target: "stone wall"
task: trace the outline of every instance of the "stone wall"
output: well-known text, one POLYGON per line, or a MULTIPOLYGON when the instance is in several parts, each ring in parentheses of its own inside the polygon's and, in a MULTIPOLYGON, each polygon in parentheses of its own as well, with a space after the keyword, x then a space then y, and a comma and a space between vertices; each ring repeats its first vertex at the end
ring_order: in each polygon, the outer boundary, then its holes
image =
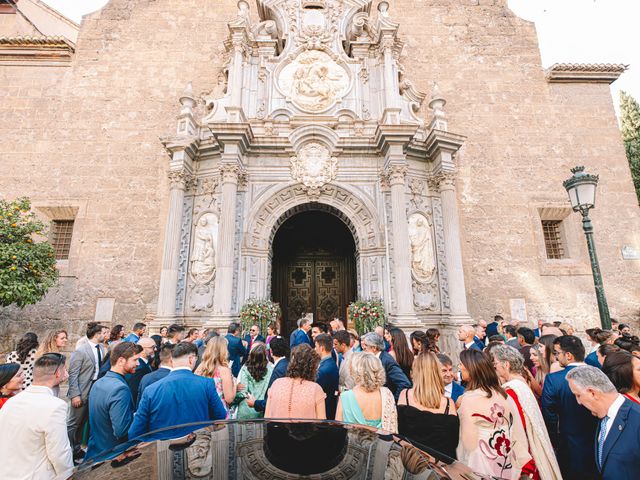
MULTIPOLYGON (((29 329, 41 333, 52 325, 66 325, 72 334, 81 334, 86 321, 93 319, 98 297, 115 298, 114 323, 132 324, 155 309, 168 196, 167 156, 158 138, 174 132, 178 97, 188 81, 193 81, 195 95, 213 88, 222 62, 222 41, 228 32, 226 23, 236 16, 236 1, 111 0, 104 9, 83 19, 72 67, 0 67, 0 106, 0 161, 3 167, 0 190, 5 197, 29 195, 37 206, 74 206, 79 208, 70 261, 59 286, 38 306, 0 311, 0 352, 8 347, 11 339, 29 329)), ((544 78, 533 25, 516 17, 505 5, 506 0, 424 1, 392 0, 390 18, 401 23, 400 36, 407 42, 402 60, 408 76, 420 90, 428 91, 435 80, 446 99, 451 131, 468 136, 458 159, 460 165, 458 189, 463 233, 462 243, 470 314, 478 319, 499 312, 509 314, 509 298, 525 298, 530 319, 560 319, 583 325, 598 322, 590 270, 578 266, 579 275, 558 275, 567 271, 545 269, 536 230, 539 226, 538 208, 567 206, 562 181, 570 176, 569 168, 580 163, 601 176, 598 205, 593 215, 604 280, 612 314, 627 319, 638 314, 640 261, 622 261, 619 248, 627 244, 640 248, 640 217, 607 85, 549 84, 544 78)), ((583 261, 586 255, 583 236, 578 247, 583 261)), ((577 214, 568 219, 579 230, 577 214)))

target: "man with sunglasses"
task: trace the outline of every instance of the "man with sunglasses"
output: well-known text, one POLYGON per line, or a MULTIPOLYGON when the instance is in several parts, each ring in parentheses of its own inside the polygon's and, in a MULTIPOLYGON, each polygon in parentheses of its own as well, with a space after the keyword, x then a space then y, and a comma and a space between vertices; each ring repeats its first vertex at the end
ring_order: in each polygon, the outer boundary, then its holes
POLYGON ((33 372, 33 382, 26 390, 8 400, 0 411, 0 450, 2 458, 0 462, 0 479, 19 478, 32 478, 42 480, 58 478, 69 478, 73 468, 72 450, 67 435, 67 417, 68 407, 66 402, 54 395, 53 389, 68 378, 64 355, 57 353, 47 353, 35 361, 33 372))
POLYGON ((132 393, 124 376, 135 373, 138 364, 138 360, 143 350, 143 346, 127 342, 121 342, 113 348, 110 355, 111 369, 101 378, 94 383, 89 395, 89 416, 90 434, 85 458, 90 459, 110 450, 127 439, 127 433, 133 419, 134 409, 134 402, 132 393))

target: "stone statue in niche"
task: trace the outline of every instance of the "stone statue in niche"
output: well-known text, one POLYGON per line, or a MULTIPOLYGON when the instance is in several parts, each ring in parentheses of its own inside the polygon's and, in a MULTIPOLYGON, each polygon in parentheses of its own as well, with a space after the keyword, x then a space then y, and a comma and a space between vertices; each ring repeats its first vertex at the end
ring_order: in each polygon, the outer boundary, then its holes
POLYGON ((207 284, 212 281, 215 276, 216 269, 215 265, 216 255, 216 245, 218 229, 218 223, 215 215, 211 213, 205 213, 199 218, 194 232, 193 247, 190 258, 190 273, 193 280, 196 284, 203 285, 207 284))
POLYGON ((333 60, 327 53, 316 50, 309 50, 303 52, 291 63, 282 70, 279 77, 279 84, 282 90, 293 102, 297 106, 303 110, 311 112, 318 112, 326 109, 347 92, 350 81, 349 76, 345 69, 333 60))
POLYGON ((431 231, 431 227, 426 217, 420 213, 414 213, 409 218, 409 237, 411 248, 411 267, 413 277, 419 282, 425 283, 430 280, 435 270, 435 260, 433 250, 433 244, 431 231))

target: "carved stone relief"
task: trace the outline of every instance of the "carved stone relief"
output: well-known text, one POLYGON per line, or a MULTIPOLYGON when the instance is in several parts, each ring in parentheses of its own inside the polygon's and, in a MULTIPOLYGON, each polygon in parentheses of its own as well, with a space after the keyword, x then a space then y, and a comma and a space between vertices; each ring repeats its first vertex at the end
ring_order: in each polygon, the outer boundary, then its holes
POLYGON ((331 156, 328 148, 324 145, 317 142, 311 142, 304 145, 299 151, 297 156, 291 157, 291 174, 293 179, 312 189, 316 189, 331 181, 335 178, 337 170, 337 158, 331 156))
POLYGON ((312 113, 319 112, 326 110, 347 93, 351 84, 348 71, 334 60, 325 52, 318 50, 308 50, 302 52, 290 63, 283 68, 279 75, 278 84, 283 93, 301 110, 312 113))
POLYGON ((442 306, 444 308, 449 308, 450 304, 448 288, 448 276, 445 259, 445 248, 444 231, 441 201, 439 197, 433 197, 432 200, 435 238, 438 266, 438 282, 440 287, 440 291, 442 306))
POLYGON ((433 249, 432 228, 427 218, 421 213, 413 213, 408 220, 409 237, 411 250, 411 269, 413 278, 420 283, 425 283, 432 279, 436 267, 433 249))
POLYGON ((198 285, 205 285, 211 282, 215 278, 216 266, 215 262, 216 258, 218 231, 218 217, 212 213, 204 213, 198 220, 194 232, 193 245, 190 258, 190 275, 193 281, 198 285))
POLYGON ((193 209, 193 196, 189 196, 184 198, 183 207, 183 212, 181 229, 180 246, 178 269, 178 277, 176 293, 176 312, 182 312, 184 307, 186 288, 186 279, 188 267, 189 252, 191 233, 191 229, 193 209))

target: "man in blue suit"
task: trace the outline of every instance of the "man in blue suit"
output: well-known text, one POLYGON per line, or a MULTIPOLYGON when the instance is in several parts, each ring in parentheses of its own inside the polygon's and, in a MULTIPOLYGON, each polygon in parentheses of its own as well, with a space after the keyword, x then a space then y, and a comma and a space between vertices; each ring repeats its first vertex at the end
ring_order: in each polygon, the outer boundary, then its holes
POLYGON ((303 317, 297 321, 298 328, 290 335, 290 349, 292 349, 296 346, 304 343, 312 345, 311 339, 309 337, 308 333, 311 328, 311 319, 307 317, 303 317))
POLYGON ((172 352, 175 345, 168 343, 161 346, 159 355, 160 363, 159 368, 153 372, 144 376, 140 382, 138 389, 138 396, 136 401, 136 405, 139 405, 144 391, 150 385, 164 378, 171 372, 172 366, 172 352))
POLYGON ((247 356, 252 347, 255 342, 260 342, 265 343, 265 339, 260 333, 260 327, 257 325, 252 325, 249 334, 245 335, 244 340, 247 344, 247 356))
POLYGON ((541 400, 544 418, 550 437, 556 448, 557 457, 563 478, 567 480, 588 480, 598 478, 593 447, 593 439, 596 431, 597 421, 586 408, 579 404, 566 379, 567 374, 573 369, 583 365, 585 350, 581 340, 574 336, 560 336, 554 342, 554 354, 564 370, 549 374, 545 379, 541 400))
POLYGON ((582 366, 572 369, 566 376, 568 383, 578 402, 587 408, 600 420, 595 435, 595 454, 598 470, 603 480, 634 480, 640 477, 640 405, 631 401, 618 393, 615 387, 604 373, 595 367, 589 366, 582 366))
MULTIPOLYGON (((86 455, 87 459, 95 458, 98 454, 109 451, 121 443, 127 440, 127 432, 132 422, 134 413, 134 403, 130 389, 125 379, 125 375, 132 373, 136 370, 139 355, 142 351, 142 347, 129 342, 121 342, 113 348, 110 355, 112 368, 101 378, 96 381, 89 392, 89 415, 90 433, 86 455)), ((116 456, 116 452, 109 456, 116 456)))
POLYGON ((458 329, 458 338, 463 344, 463 349, 473 349, 477 350, 482 351, 482 349, 476 341, 476 328, 471 325, 461 325, 458 329))
POLYGON ((441 365, 441 370, 445 386, 445 396, 451 398, 455 404, 457 400, 465 391, 464 387, 455 381, 455 376, 451 359, 446 354, 437 354, 437 357, 441 365))
POLYGON ((283 336, 278 336, 271 339, 269 347, 274 361, 274 365, 267 389, 264 399, 256 400, 251 394, 247 398, 247 405, 260 412, 264 412, 266 409, 267 398, 268 392, 271 386, 277 379, 286 377, 287 370, 289 365, 289 359, 290 351, 288 342, 283 336))
POLYGON ((146 330, 146 324, 141 322, 137 322, 133 327, 132 332, 122 340, 126 342, 136 343, 142 338, 146 330))
POLYGON ((487 325, 486 330, 486 338, 490 338, 491 336, 499 334, 499 326, 502 321, 504 321, 504 318, 500 315, 495 315, 493 321, 487 325))
POLYGON ((326 395, 325 401, 326 417, 329 421, 335 419, 339 386, 339 370, 336 361, 332 358, 333 344, 332 338, 328 334, 324 333, 316 336, 315 341, 315 349, 321 359, 317 373, 316 381, 322 388, 326 395))
POLYGON ((229 361, 233 362, 231 366, 232 373, 234 377, 237 377, 240 371, 242 364, 242 360, 247 354, 246 346, 240 337, 241 329, 240 324, 233 322, 229 325, 227 334, 225 337, 228 342, 229 361))
POLYGON ((361 345, 363 350, 374 354, 379 358, 385 370, 386 376, 386 380, 385 387, 389 388, 397 401, 402 390, 411 388, 412 384, 400 367, 390 354, 384 351, 384 339, 375 333, 367 333, 361 339, 361 345))
POLYGON ((142 337, 137 343, 142 349, 142 353, 139 355, 137 367, 134 372, 125 376, 126 380, 128 384, 136 406, 138 403, 138 392, 140 383, 144 376, 151 373, 153 371, 150 362, 154 355, 156 346, 154 340, 148 337, 142 337))
MULTIPOLYGON (((214 382, 207 378, 195 375, 192 370, 197 360, 197 348, 194 344, 187 342, 182 342, 175 346, 172 352, 173 370, 165 377, 145 389, 135 416, 128 433, 130 440, 156 430, 190 423, 217 420, 226 418, 227 411, 216 391, 214 382)), ((197 426, 187 426, 177 429, 169 429, 151 436, 146 439, 160 439, 174 438, 186 435, 199 427, 197 426)))

